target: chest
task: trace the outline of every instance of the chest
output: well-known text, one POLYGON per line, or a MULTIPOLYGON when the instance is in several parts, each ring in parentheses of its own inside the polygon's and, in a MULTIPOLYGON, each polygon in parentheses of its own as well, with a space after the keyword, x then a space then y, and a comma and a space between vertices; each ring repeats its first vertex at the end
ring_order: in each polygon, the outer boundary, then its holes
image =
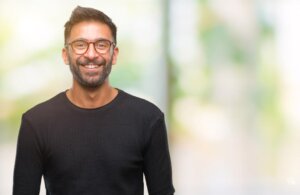
POLYGON ((88 123, 66 124, 58 124, 52 125, 52 129, 48 130, 47 142, 45 151, 47 170, 54 170, 59 174, 68 175, 78 173, 87 173, 92 174, 96 171, 103 173, 109 170, 111 171, 122 172, 131 169, 140 169, 142 162, 142 134, 139 133, 140 129, 137 126, 129 124, 101 123, 99 122, 86 122, 88 123))

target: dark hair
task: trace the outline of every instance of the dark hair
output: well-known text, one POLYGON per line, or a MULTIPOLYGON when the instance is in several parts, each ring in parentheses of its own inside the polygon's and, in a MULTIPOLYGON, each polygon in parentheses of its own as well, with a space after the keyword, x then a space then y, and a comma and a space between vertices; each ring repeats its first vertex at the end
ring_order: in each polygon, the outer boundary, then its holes
POLYGON ((117 28, 116 26, 108 16, 102 12, 98 10, 93 8, 89 8, 85 7, 77 6, 73 11, 69 20, 69 21, 66 22, 64 26, 65 28, 64 34, 65 44, 70 35, 73 26, 81 22, 86 21, 98 21, 107 25, 110 29, 115 43, 117 43, 117 28))

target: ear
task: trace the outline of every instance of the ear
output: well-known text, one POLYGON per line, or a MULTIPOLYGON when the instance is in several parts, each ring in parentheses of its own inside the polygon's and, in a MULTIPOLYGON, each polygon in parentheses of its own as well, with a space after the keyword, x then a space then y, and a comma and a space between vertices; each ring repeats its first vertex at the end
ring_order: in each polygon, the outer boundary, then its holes
POLYGON ((62 50, 62 56, 63 60, 66 65, 69 65, 68 52, 66 48, 64 47, 62 50))
POLYGON ((112 59, 113 57, 112 61, 112 65, 116 64, 118 55, 119 54, 119 50, 118 47, 115 47, 113 51, 112 59))

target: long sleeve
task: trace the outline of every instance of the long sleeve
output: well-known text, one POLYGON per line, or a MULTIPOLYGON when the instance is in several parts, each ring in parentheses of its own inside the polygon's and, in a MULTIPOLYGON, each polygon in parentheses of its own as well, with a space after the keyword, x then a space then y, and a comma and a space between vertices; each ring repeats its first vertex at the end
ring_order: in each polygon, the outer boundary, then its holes
POLYGON ((163 116, 150 125, 149 137, 146 144, 144 152, 144 171, 147 185, 149 193, 149 195, 173 195, 174 191, 175 191, 173 186, 172 179, 172 174, 171 163, 168 145, 166 128, 163 116))
POLYGON ((35 132, 33 128, 23 115, 19 133, 17 145, 17 149, 15 162, 13 184, 13 195, 38 195, 40 190, 40 186, 42 173, 42 158, 41 145, 38 138, 37 132, 35 132))

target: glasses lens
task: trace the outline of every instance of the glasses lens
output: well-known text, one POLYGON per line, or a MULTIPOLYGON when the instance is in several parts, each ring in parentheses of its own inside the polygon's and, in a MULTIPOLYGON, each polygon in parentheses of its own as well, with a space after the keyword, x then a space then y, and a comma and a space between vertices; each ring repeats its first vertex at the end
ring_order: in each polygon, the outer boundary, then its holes
POLYGON ((76 41, 75 40, 72 44, 72 47, 77 54, 81 54, 85 53, 88 47, 88 43, 84 41, 80 40, 76 41))
POLYGON ((110 41, 106 40, 100 40, 96 42, 95 43, 95 49, 100 53, 105 53, 110 49, 110 45, 111 45, 110 41))

